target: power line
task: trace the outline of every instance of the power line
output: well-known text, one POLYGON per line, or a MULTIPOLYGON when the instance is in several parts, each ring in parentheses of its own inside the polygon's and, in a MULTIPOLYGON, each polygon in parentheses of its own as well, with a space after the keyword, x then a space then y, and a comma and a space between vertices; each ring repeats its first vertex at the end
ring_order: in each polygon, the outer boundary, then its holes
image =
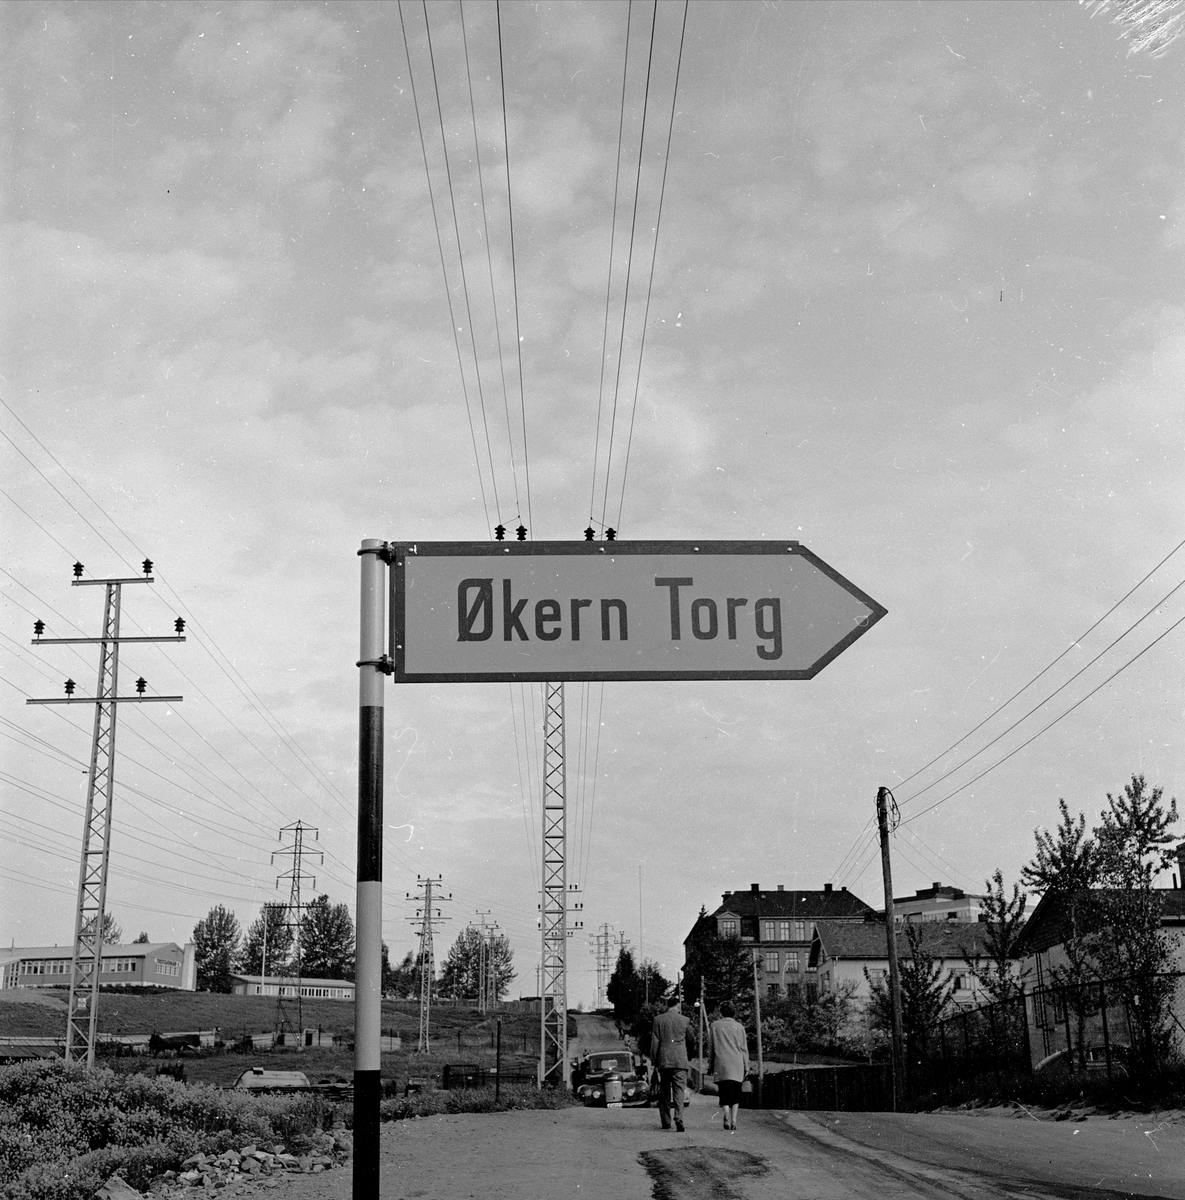
POLYGON ((1184 622, 1185 617, 1181 617, 1155 639, 1069 708, 1020 745, 969 781, 932 804, 903 820, 902 824, 909 823, 930 812, 977 781, 1028 746, 1032 742, 1067 716, 1140 658, 1184 622))

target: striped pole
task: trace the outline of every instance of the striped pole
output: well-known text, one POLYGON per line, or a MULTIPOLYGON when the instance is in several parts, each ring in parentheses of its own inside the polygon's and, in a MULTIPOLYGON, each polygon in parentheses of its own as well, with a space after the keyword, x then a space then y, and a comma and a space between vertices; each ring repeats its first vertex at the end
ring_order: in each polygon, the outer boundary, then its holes
POLYGON ((379 1164, 379 1109, 381 1097, 381 997, 384 673, 386 542, 367 538, 361 545, 360 657, 356 926, 356 954, 353 1200, 378 1200, 380 1193, 379 1164))

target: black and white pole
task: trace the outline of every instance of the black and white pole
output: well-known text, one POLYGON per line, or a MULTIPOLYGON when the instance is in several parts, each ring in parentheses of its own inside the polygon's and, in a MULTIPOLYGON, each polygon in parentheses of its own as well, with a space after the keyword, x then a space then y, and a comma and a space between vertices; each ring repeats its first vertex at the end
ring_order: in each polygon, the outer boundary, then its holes
POLYGON ((386 566, 386 542, 368 538, 361 544, 361 584, 359 680, 359 748, 357 854, 353 1200, 377 1200, 380 1194, 379 1165, 379 1127, 381 1091, 381 961, 384 697, 386 566))

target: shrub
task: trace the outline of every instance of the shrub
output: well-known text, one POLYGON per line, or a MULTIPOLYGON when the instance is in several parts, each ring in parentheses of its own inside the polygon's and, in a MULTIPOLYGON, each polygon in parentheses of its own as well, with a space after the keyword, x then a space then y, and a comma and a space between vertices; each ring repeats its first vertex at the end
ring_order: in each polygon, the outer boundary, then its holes
POLYGON ((315 1095, 257 1097, 204 1085, 186 1086, 169 1078, 117 1074, 105 1068, 88 1069, 54 1060, 0 1068, 0 1196, 8 1200, 87 1200, 117 1169, 141 1191, 162 1171, 179 1168, 185 1158, 200 1151, 215 1154, 251 1142, 272 1143, 280 1141, 294 1145, 331 1122, 335 1106, 315 1095))
POLYGON ((383 1100, 380 1106, 381 1121, 390 1121, 445 1114, 486 1113, 520 1110, 552 1110, 566 1107, 573 1103, 571 1096, 566 1090, 546 1088, 540 1090, 528 1085, 510 1085, 502 1088, 500 1097, 496 1103, 493 1087, 431 1091, 383 1100))

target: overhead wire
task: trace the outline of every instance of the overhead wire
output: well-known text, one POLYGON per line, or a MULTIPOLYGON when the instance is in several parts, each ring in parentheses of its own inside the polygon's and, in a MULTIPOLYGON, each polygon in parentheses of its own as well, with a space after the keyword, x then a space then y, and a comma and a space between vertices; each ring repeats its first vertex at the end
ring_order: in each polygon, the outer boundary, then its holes
POLYGON ((439 121, 443 159, 457 252, 458 262, 474 364, 475 377, 486 445, 496 512, 501 524, 501 512, 480 367, 480 357, 478 353, 462 243, 446 135, 427 4, 427 0, 421 0, 422 4, 433 85, 439 121))

